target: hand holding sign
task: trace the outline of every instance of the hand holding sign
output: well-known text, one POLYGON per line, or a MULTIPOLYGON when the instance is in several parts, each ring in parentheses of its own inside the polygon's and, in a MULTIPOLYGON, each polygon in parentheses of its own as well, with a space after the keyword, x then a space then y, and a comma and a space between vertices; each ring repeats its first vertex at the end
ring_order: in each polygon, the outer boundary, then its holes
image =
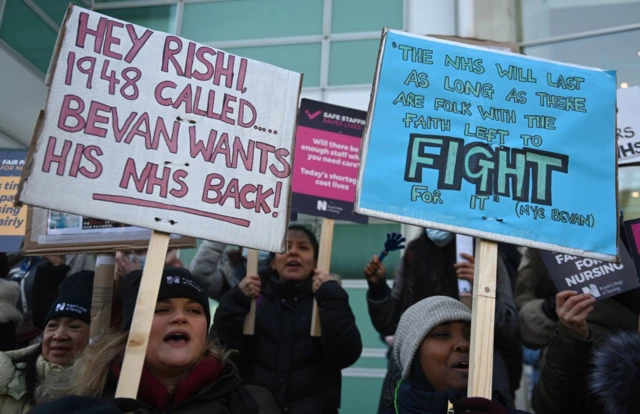
POLYGON ((364 272, 368 282, 373 283, 379 283, 385 280, 385 268, 382 262, 375 254, 369 264, 365 267, 364 272))
POLYGON ((328 274, 328 273, 319 269, 315 269, 314 274, 312 281, 312 290, 314 293, 319 289, 321 285, 329 281, 335 280, 328 274))
POLYGON ((261 292, 261 281, 259 275, 255 274, 251 274, 242 279, 239 285, 240 289, 245 296, 252 298, 256 298, 260 296, 261 292))
POLYGON ((379 257, 380 262, 382 262, 389 252, 401 249, 404 249, 406 240, 401 233, 397 233, 387 233, 387 239, 384 245, 384 249, 381 253, 379 257))
POLYGON ((589 335, 589 328, 586 320, 588 316, 594 308, 593 305, 597 299, 587 293, 579 294, 574 291, 564 291, 557 294, 556 299, 556 309, 560 322, 568 329, 576 335, 586 340, 589 335))

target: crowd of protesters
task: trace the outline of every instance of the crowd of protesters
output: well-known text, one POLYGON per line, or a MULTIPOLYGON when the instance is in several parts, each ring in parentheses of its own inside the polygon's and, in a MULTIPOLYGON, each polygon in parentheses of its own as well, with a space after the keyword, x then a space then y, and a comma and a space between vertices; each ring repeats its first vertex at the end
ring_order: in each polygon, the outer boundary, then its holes
MULTIPOLYGON (((40 257, 0 254, 0 414, 44 413, 253 413, 338 414, 342 398, 342 370, 356 363, 364 348, 349 297, 336 276, 318 269, 319 241, 309 228, 294 224, 288 229, 286 254, 260 253, 258 274, 247 274, 247 255, 244 249, 213 242, 202 242, 188 270, 172 250, 167 254, 136 399, 115 398, 144 267, 144 256, 119 253, 116 260, 114 308, 111 328, 91 338, 91 304, 96 260, 90 254, 40 257), (244 322, 254 300, 256 305, 255 329, 252 335, 244 334, 244 322), (317 304, 321 336, 310 336, 313 304, 317 304), (210 310, 210 298, 219 302, 214 315, 210 310)), ((591 295, 570 291, 557 292, 537 250, 499 244, 493 352, 492 399, 466 397, 469 379, 472 312, 460 299, 458 280, 474 281, 474 255, 465 255, 462 262, 457 261, 455 234, 425 228, 405 249, 390 286, 384 262, 376 255, 364 267, 368 311, 372 324, 390 347, 387 374, 380 392, 378 413, 523 413, 514 408, 525 362, 533 365, 532 409, 539 414, 594 413, 640 413, 640 337, 638 330, 640 288, 597 302, 591 295)))

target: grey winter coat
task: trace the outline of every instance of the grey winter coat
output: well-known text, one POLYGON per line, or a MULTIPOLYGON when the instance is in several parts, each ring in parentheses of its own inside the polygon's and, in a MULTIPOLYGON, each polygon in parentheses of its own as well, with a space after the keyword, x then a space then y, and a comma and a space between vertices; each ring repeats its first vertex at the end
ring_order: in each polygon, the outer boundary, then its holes
MULTIPOLYGON (((224 294, 230 289, 238 284, 246 274, 246 260, 244 257, 241 263, 234 264, 225 251, 227 245, 223 243, 208 241, 203 241, 196 253, 190 267, 190 272, 200 278, 210 298, 219 301, 224 294)), ((260 266, 265 266, 265 263, 260 263, 260 266)))
POLYGON ((590 394, 587 385, 593 349, 601 345, 608 336, 621 330, 634 331, 638 330, 638 315, 614 299, 608 299, 596 303, 592 312, 587 319, 591 335, 586 339, 576 336, 563 325, 559 323, 550 340, 539 382, 535 389, 532 404, 537 414, 563 414, 567 413, 596 414, 605 411, 590 394))
MULTIPOLYGON (((23 322, 23 314, 18 310, 17 306, 20 296, 20 285, 15 282, 0 278, 0 327, 5 326, 13 331, 13 337, 15 341, 15 331, 23 322)), ((9 337, 8 332, 4 333, 1 327, 0 329, 0 334, 9 337)), ((3 343, 3 338, 0 338, 0 343, 3 343)), ((13 346, 15 347, 15 342, 13 346)))

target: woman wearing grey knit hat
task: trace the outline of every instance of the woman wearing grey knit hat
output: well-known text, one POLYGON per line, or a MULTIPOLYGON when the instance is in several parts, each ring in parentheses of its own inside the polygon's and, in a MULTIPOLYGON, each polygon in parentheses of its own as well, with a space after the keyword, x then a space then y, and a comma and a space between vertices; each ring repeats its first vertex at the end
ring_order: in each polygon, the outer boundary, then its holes
POLYGON ((493 401, 481 398, 465 398, 469 377, 469 359, 471 320, 471 313, 466 305, 452 298, 443 296, 434 296, 421 300, 412 306, 402 315, 395 336, 394 357, 402 372, 402 380, 396 389, 393 409, 386 411, 385 414, 395 413, 400 414, 447 414, 451 401, 455 413, 474 413, 527 414, 523 412, 506 408, 498 394, 493 401))

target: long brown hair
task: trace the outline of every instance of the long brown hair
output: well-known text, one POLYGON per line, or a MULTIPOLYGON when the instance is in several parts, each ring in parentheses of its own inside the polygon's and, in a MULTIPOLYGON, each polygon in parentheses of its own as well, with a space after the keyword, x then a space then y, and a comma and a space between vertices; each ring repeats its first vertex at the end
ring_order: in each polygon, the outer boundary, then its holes
MULTIPOLYGON (((93 343, 88 346, 76 360, 72 366, 59 375, 53 375, 46 379, 38 389, 36 397, 39 402, 46 401, 68 395, 75 395, 95 397, 101 397, 105 389, 111 366, 114 361, 122 360, 125 350, 129 333, 125 332, 104 333, 93 343)), ((212 356, 225 363, 234 351, 228 351, 223 348, 214 340, 210 339, 201 358, 212 356)))
POLYGON ((456 255, 456 242, 451 242, 443 247, 438 246, 430 240, 423 229, 419 236, 408 244, 403 257, 403 278, 402 291, 400 295, 400 313, 402 313, 412 305, 425 298, 438 295, 451 297, 459 300, 457 276, 454 266, 456 255))

